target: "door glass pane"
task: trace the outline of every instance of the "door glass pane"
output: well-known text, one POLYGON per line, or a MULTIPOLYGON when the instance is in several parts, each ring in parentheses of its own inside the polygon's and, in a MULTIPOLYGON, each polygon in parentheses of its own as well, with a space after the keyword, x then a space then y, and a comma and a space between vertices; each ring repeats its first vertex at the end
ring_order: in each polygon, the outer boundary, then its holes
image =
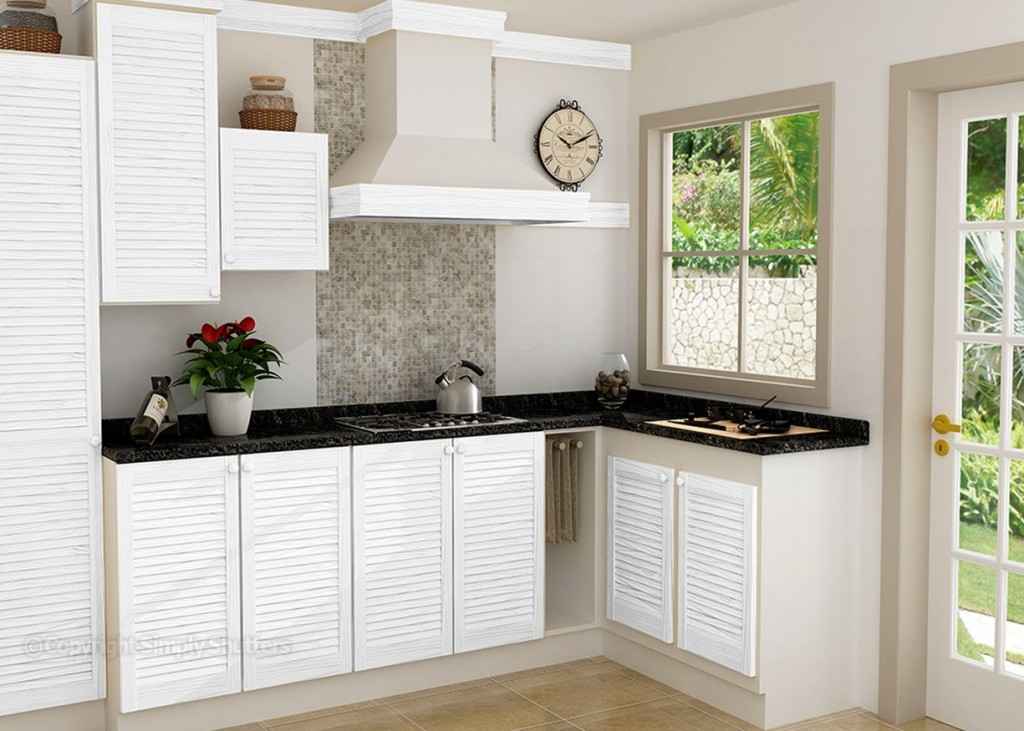
POLYGON ((992 666, 994 657, 995 637, 995 617, 996 573, 995 569, 964 561, 957 561, 957 612, 958 616, 956 640, 956 654, 963 658, 992 666))
POLYGON ((730 124, 676 132, 672 134, 673 154, 672 187, 673 227, 671 246, 673 251, 701 251, 738 249, 740 244, 741 216, 741 180, 742 124, 730 124))
POLYGON ((803 249, 817 247, 817 222, 819 159, 819 113, 815 111, 754 120, 750 125, 750 249, 803 249))
POLYGON ((1024 449, 1024 347, 1018 346, 1012 348, 1013 357, 1012 372, 1013 386, 1011 396, 1011 410, 1012 424, 1010 438, 1010 447, 1017 449, 1024 449))
POLYGON ((1005 647, 1006 647, 1005 666, 1007 672, 1020 677, 1024 677, 1024 576, 1013 573, 1008 573, 1008 599, 1005 647))
POLYGON ((1011 460, 1010 465, 1008 524, 1007 528, 1009 533, 1008 556, 1010 560, 1024 565, 1024 461, 1011 460))
POLYGON ((720 257, 666 257, 668 297, 666 317, 666 364, 679 366, 730 371, 736 371, 738 366, 738 347, 739 261, 737 257, 724 256, 720 257))
POLYGON ((995 557, 997 552, 999 477, 999 461, 998 457, 960 452, 959 545, 961 549, 995 557))
POLYGON ((1017 116, 1018 134, 1018 148, 1017 152, 1018 168, 1017 197, 1017 218, 1020 219, 1024 218, 1024 116, 1017 116))
POLYGON ((746 298, 746 345, 744 370, 752 373, 806 379, 813 379, 815 375, 817 306, 816 256, 801 255, 751 257, 749 263, 746 298))
POLYGON ((1001 346, 975 343, 964 343, 963 351, 962 389, 963 393, 961 415, 963 440, 969 442, 994 445, 999 445, 999 410, 1001 371, 1001 346))
POLYGON ((967 232, 963 245, 963 283, 964 299, 963 332, 997 333, 1002 331, 1004 293, 1003 288, 1004 252, 1003 233, 998 231, 967 232))
POLYGON ((967 161, 965 217, 967 221, 990 221, 1003 219, 1005 206, 1006 144, 1007 118, 986 119, 967 122, 967 161))
POLYGON ((1014 261, 1015 269, 1013 279, 1013 291, 1011 295, 1012 311, 1012 326, 1014 334, 1024 334, 1024 231, 1017 231, 1016 236, 1016 243, 1014 261))

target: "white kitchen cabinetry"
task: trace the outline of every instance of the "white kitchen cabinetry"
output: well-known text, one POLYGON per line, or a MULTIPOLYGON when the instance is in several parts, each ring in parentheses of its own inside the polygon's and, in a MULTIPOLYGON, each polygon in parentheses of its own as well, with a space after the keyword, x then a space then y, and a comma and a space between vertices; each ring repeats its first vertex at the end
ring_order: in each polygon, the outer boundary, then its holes
POLYGON ((102 219, 102 290, 104 303, 164 303, 217 301, 220 295, 218 137, 216 87, 216 19, 214 15, 101 3, 96 9, 99 118, 100 200, 102 219))
POLYGON ((238 648, 241 639, 238 457, 211 457, 118 466, 116 488, 120 682, 121 712, 126 712, 206 698, 241 691, 241 658, 238 648))
POLYGON ((455 585, 455 626, 454 649, 456 653, 535 639, 543 637, 544 615, 544 596, 543 437, 538 434, 522 434, 455 439, 454 499, 455 585))
POLYGON ((353 455, 355 602, 355 670, 359 670, 539 638, 543 630, 543 434, 533 433, 354 447, 353 455))
POLYGON ((328 266, 328 220, 327 135, 234 129, 221 129, 221 213, 223 270, 326 270, 328 266))
POLYGON ((351 669, 349 449, 327 449, 117 465, 107 490, 116 506, 117 548, 117 602, 121 712, 128 712, 346 672, 351 669))
POLYGON ((243 688, 247 690, 348 672, 352 663, 351 571, 350 540, 350 449, 326 449, 241 456, 242 626, 247 645, 243 648, 243 688))
POLYGON ((609 619, 668 643, 673 642, 673 602, 672 598, 674 555, 674 469, 610 455, 608 459, 607 614, 609 619))
POLYGON ((0 715, 98 699, 105 695, 99 466, 99 361, 96 191, 94 65, 90 59, 0 51, 0 261, 0 494, 0 715))
POLYGON ((751 485, 690 473, 680 474, 679 541, 679 648, 716 662, 749 677, 754 676, 756 599, 756 488, 751 485))

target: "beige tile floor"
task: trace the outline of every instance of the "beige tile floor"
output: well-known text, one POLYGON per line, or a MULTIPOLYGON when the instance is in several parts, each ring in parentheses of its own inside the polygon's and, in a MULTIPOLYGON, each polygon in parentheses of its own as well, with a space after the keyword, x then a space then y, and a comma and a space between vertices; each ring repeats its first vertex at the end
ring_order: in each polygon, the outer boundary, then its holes
MULTIPOLYGON (((518 731, 529 728, 538 731, 755 731, 756 727, 670 687, 604 657, 597 657, 313 712, 250 724, 222 731, 464 731, 518 731)), ((949 726, 926 718, 897 727, 881 722, 878 717, 858 708, 784 727, 806 731, 956 731, 949 726)))

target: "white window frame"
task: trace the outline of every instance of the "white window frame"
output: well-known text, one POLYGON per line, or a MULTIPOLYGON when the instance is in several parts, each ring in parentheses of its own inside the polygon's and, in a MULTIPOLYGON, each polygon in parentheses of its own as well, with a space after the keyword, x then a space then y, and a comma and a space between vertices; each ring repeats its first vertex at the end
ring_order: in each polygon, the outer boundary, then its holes
POLYGON ((828 407, 831 339, 829 329, 830 316, 834 97, 834 83, 812 86, 640 116, 640 203, 639 232, 641 257, 640 270, 639 380, 643 384, 723 395, 765 399, 776 396, 780 402, 828 407), (817 110, 819 114, 819 179, 817 277, 816 374, 813 380, 677 366, 669 364, 664 351, 666 279, 663 270, 665 236, 671 236, 672 156, 672 133, 683 130, 737 123, 756 119, 817 110))

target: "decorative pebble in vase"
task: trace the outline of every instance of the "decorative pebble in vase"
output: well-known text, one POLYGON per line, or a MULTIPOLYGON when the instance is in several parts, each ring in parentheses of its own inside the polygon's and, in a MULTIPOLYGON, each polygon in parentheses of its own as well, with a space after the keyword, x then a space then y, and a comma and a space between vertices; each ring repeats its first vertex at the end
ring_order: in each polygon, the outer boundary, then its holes
POLYGON ((631 388, 631 370, 626 356, 622 353, 608 352, 602 354, 600 368, 595 380, 595 390, 599 403, 607 409, 619 409, 625 402, 631 388))
POLYGON ((55 12, 47 6, 47 0, 2 0, 0 4, 0 49, 35 52, 60 53, 62 37, 59 33, 55 12))
POLYGON ((239 113, 242 128, 294 132, 298 114, 294 110, 294 101, 292 93, 285 88, 286 78, 278 76, 259 75, 250 77, 251 89, 246 92, 243 98, 243 108, 239 113))

